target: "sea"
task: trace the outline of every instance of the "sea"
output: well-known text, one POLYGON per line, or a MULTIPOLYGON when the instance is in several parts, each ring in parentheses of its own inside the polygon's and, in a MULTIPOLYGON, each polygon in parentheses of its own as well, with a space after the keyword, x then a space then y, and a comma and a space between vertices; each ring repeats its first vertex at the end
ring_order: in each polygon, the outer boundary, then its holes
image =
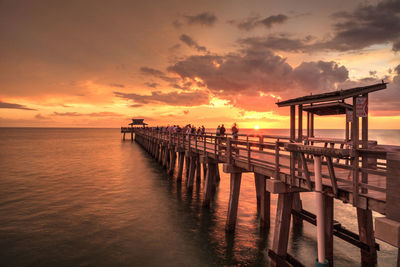
MULTIPOLYGON (((228 234, 224 231, 229 197, 229 176, 223 172, 220 165, 221 180, 210 209, 202 206, 204 182, 196 183, 192 192, 186 191, 185 178, 178 183, 175 176, 168 176, 162 167, 138 144, 129 140, 123 141, 119 129, 33 128, 0 128, 0 266, 269 266, 268 250, 271 246, 276 206, 276 195, 271 195, 271 229, 260 231, 256 203, 256 197, 253 174, 247 173, 243 175, 239 201, 238 219, 235 233, 228 234)), ((302 227, 291 228, 288 252, 307 266, 314 266, 317 255, 316 227, 305 222, 302 227)), ((336 266, 360 266, 360 249, 334 237, 334 260, 336 266)), ((348 229, 357 232, 355 209, 351 205, 335 200, 335 219, 348 229)), ((370 130, 369 137, 381 144, 400 144, 400 130, 370 130)), ((380 245, 378 256, 378 266, 396 266, 397 249, 377 240, 380 245)), ((301 193, 303 206, 315 213, 315 193, 301 193)), ((257 131, 248 129, 239 133, 289 135, 288 130, 274 130, 262 129, 257 131)), ((315 136, 328 137, 344 137, 344 132, 340 130, 318 130, 315 136)))

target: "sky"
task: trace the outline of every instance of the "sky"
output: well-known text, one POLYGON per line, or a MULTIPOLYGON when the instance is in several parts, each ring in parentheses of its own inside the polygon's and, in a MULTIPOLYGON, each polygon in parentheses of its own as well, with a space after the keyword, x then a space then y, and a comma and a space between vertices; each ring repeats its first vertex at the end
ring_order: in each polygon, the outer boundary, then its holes
MULTIPOLYGON (((144 118, 149 125, 191 124, 213 128, 222 123, 229 125, 236 121, 241 128, 289 128, 289 107, 278 108, 276 102, 292 98, 384 82, 388 82, 388 89, 370 94, 369 105, 369 127, 377 129, 400 129, 400 1, 294 0, 269 1, 265 0, 207 0, 189 1, 185 0, 109 1, 60 1, 56 0, 40 1, 0 0, 0 127, 120 127, 130 122, 130 118, 144 118)), ((344 116, 316 118, 316 128, 344 128, 344 116)))

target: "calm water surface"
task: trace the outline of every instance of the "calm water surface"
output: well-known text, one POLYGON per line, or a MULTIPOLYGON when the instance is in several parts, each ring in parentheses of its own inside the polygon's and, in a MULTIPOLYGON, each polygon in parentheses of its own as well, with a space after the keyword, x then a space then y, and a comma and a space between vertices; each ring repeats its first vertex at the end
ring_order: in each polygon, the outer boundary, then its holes
MULTIPOLYGON (((273 218, 271 230, 260 233, 256 205, 254 178, 251 174, 243 174, 236 233, 227 235, 224 230, 229 194, 229 176, 221 171, 221 180, 211 209, 202 208, 203 181, 197 184, 191 194, 186 191, 185 182, 177 183, 176 178, 167 176, 162 168, 136 143, 128 141, 123 142, 118 129, 21 129, 0 128, 0 266, 162 266, 269 265, 267 251, 272 241, 273 218)), ((316 257, 316 228, 305 222, 303 227, 292 229, 289 241, 289 252, 308 266, 312 266, 316 257)), ((360 265, 359 249, 335 238, 335 265, 340 266, 360 265)), ((355 212, 351 206, 335 201, 335 219, 351 230, 357 231, 355 212)), ((395 266, 397 252, 393 247, 380 242, 379 266, 395 266)), ((380 143, 399 144, 400 131, 370 131, 370 137, 380 143)), ((315 212, 313 193, 302 193, 303 206, 315 212)), ((343 132, 321 131, 316 135, 327 136, 333 133, 340 136, 343 132)), ((272 195, 271 216, 275 215, 276 196, 272 195)), ((264 133, 286 134, 287 131, 275 130, 264 133)))

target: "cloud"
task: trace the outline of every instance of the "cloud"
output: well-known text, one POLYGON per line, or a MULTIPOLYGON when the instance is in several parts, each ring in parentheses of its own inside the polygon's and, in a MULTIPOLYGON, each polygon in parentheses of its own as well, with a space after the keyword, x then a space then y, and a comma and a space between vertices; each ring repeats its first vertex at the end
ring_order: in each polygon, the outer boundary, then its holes
POLYGON ((153 68, 145 67, 141 67, 140 70, 143 74, 147 75, 158 76, 156 77, 165 75, 165 73, 159 70, 153 68))
POLYGON ((53 115, 55 116, 74 117, 78 117, 82 116, 91 117, 115 117, 124 116, 122 115, 117 113, 111 112, 99 112, 87 113, 69 112, 53 112, 52 116, 53 115))
POLYGON ((159 87, 159 84, 155 82, 145 82, 145 85, 149 86, 147 87, 156 88, 158 85, 159 87))
POLYGON ((177 79, 173 77, 168 77, 164 72, 157 69, 146 67, 141 67, 140 70, 142 74, 156 77, 167 82, 173 83, 177 82, 177 79))
POLYGON ((304 38, 294 38, 286 34, 279 34, 277 35, 271 35, 264 37, 251 37, 239 39, 238 43, 242 45, 248 49, 254 49, 258 50, 269 49, 276 51, 284 51, 293 52, 306 51, 311 49, 310 41, 315 38, 311 36, 307 36, 304 38))
POLYGON ((13 109, 30 110, 38 110, 36 109, 30 108, 24 105, 14 103, 10 103, 2 102, 0 100, 0 108, 9 109, 13 109))
POLYGON ((312 89, 317 88, 325 89, 330 88, 335 88, 336 84, 345 82, 348 78, 349 73, 345 66, 339 66, 336 62, 332 61, 328 62, 322 61, 316 62, 304 62, 294 69, 292 77, 300 83, 301 83, 303 87, 312 89))
POLYGON ((398 41, 400 37, 400 2, 395 0, 388 0, 377 3, 376 5, 368 4, 361 5, 352 12, 340 12, 332 14, 332 18, 340 20, 333 25, 334 30, 334 34, 333 38, 327 41, 316 44, 316 46, 329 49, 343 51, 363 49, 372 45, 377 44, 394 43, 393 50, 397 49, 398 41))
POLYGON ((50 119, 48 117, 44 116, 39 113, 35 115, 34 118, 38 120, 45 120, 50 119))
POLYGON ((288 64, 284 58, 275 54, 269 50, 262 51, 257 49, 253 50, 248 49, 239 53, 232 53, 225 55, 200 55, 191 56, 177 62, 169 67, 168 70, 177 74, 183 79, 193 79, 200 78, 208 88, 216 95, 225 97, 239 95, 237 94, 256 95, 260 92, 267 93, 277 93, 281 95, 286 94, 292 90, 299 90, 305 92, 314 92, 335 89, 338 83, 344 82, 348 77, 348 71, 344 66, 340 66, 334 62, 326 62, 322 61, 314 62, 304 62, 295 68, 288 64))
POLYGON ((288 20, 287 16, 283 14, 280 14, 276 15, 272 15, 264 18, 260 18, 260 16, 252 16, 244 19, 240 21, 232 20, 228 22, 230 23, 237 26, 240 30, 250 31, 259 26, 263 26, 269 29, 270 28, 274 25, 278 24, 282 24, 288 20))
POLYGON ((185 34, 182 34, 179 39, 184 43, 190 47, 192 47, 196 49, 200 52, 207 52, 207 48, 205 46, 201 46, 194 40, 189 36, 185 34))
POLYGON ((113 83, 108 84, 113 87, 123 88, 126 86, 122 84, 113 83))
MULTIPOLYGON (((304 38, 294 37, 287 34, 272 34, 265 37, 252 37, 240 39, 237 41, 246 47, 270 49, 277 51, 302 52, 308 52, 328 50, 329 51, 351 51, 360 50, 378 44, 384 44, 391 43, 393 52, 400 51, 400 1, 387 0, 377 3, 376 5, 368 4, 361 5, 351 12, 336 12, 331 16, 335 21, 332 25, 332 32, 329 37, 324 40, 317 40, 313 37, 307 36, 304 38)), ((279 16, 271 16, 262 21, 255 17, 249 18, 236 25, 243 30, 250 30, 261 24, 271 27, 275 23, 283 23, 285 19, 279 16)))
POLYGON ((185 92, 178 92, 174 91, 174 92, 163 93, 159 91, 155 91, 150 94, 152 95, 143 95, 132 93, 114 92, 115 96, 129 100, 133 100, 135 103, 142 104, 165 104, 173 106, 196 106, 210 103, 209 102, 209 94, 206 92, 197 90, 199 91, 185 92))
POLYGON ((211 26, 213 26, 217 20, 217 17, 212 13, 208 12, 204 12, 196 15, 185 15, 184 18, 187 24, 192 25, 211 26))

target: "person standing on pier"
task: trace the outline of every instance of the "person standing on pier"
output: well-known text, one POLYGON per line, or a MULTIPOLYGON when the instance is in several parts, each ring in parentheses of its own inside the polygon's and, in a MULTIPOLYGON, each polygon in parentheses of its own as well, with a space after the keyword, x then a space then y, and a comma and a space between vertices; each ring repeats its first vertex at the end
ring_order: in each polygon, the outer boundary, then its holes
POLYGON ((236 123, 234 123, 231 129, 234 141, 235 140, 239 139, 238 138, 238 134, 239 130, 236 123))
POLYGON ((223 137, 224 137, 226 131, 226 127, 225 129, 224 125, 223 123, 220 129, 220 136, 223 137))

